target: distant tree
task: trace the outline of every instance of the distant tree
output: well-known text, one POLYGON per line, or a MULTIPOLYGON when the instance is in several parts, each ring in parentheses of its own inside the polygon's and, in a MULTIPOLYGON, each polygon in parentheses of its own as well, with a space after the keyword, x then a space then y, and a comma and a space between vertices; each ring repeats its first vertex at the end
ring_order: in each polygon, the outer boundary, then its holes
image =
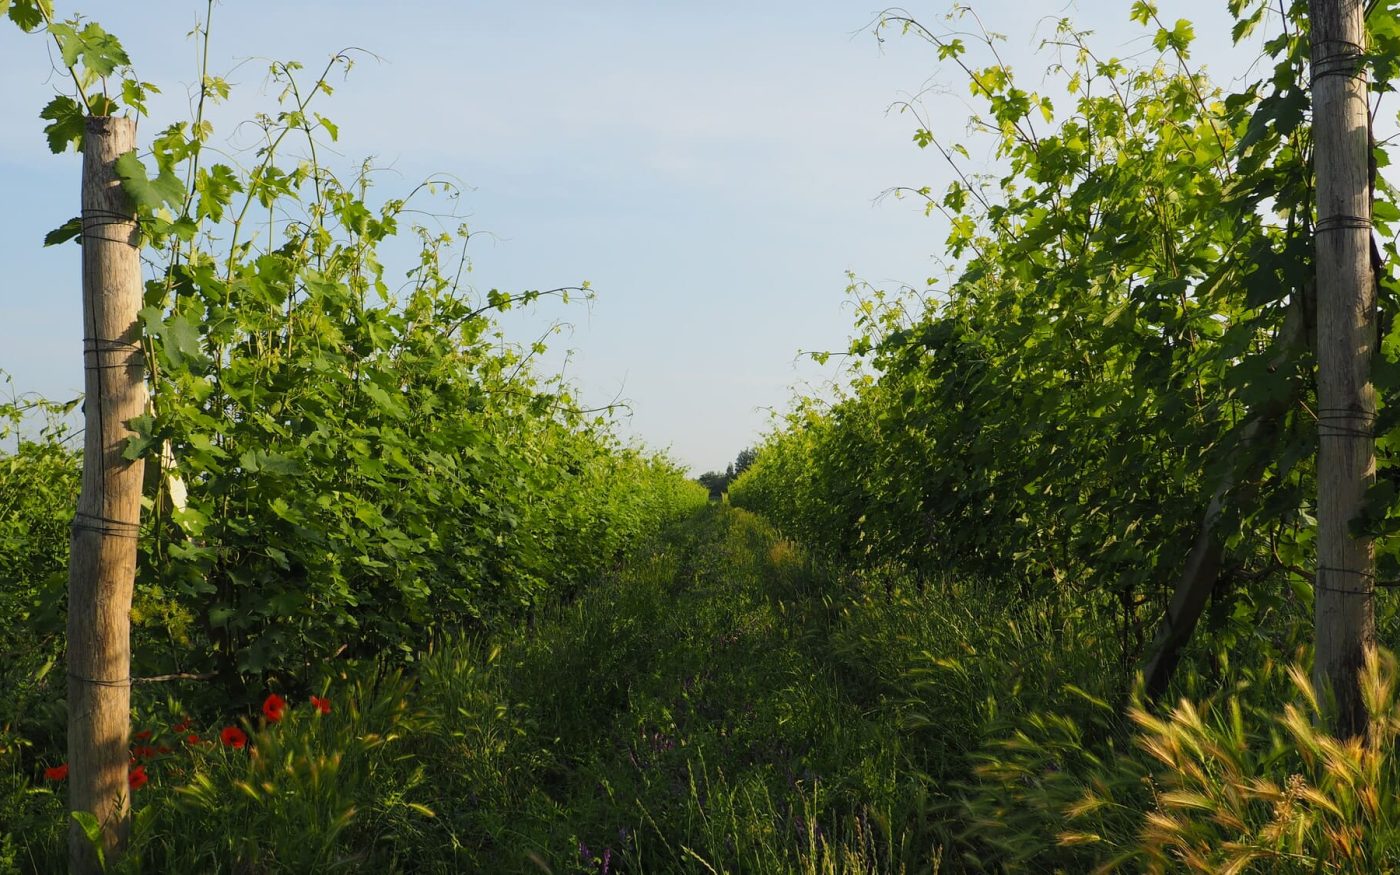
POLYGON ((710 491, 710 497, 712 501, 720 501, 728 491, 730 484, 752 465, 757 456, 757 450, 753 448, 746 448, 739 453, 734 462, 730 463, 723 472, 710 471, 696 478, 699 483, 710 491))
POLYGON ((699 476, 696 481, 709 490, 711 501, 720 501, 727 490, 730 478, 727 473, 711 471, 699 476))

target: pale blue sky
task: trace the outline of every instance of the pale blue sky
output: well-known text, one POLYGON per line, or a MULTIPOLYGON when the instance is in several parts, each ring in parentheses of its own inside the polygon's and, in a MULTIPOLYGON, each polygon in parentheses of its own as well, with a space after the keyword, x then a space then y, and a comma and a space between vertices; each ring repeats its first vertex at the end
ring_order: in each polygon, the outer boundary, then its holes
MULTIPOLYGON (((340 165, 347 170, 369 155, 392 170, 378 190, 385 196, 405 191, 424 175, 449 173, 473 187, 461 205, 475 231, 473 286, 507 290, 591 282, 599 294, 592 307, 547 305, 509 320, 511 332, 527 342, 554 318, 573 322, 573 331, 555 339, 554 367, 565 349, 574 350, 568 370, 586 404, 603 404, 621 395, 635 410, 621 430, 701 471, 721 467, 767 427, 767 407, 784 407, 795 383, 818 383, 831 373, 797 358, 798 350, 844 348, 852 317, 845 302, 846 270, 875 284, 918 283, 934 272, 944 228, 910 201, 874 200, 892 185, 946 185, 948 172, 936 157, 912 145, 913 119, 885 112, 891 103, 929 83, 949 86, 950 96, 929 98, 938 133, 957 140, 963 132, 965 87, 953 69, 939 67, 930 46, 911 38, 876 41, 866 28, 880 7, 853 0, 746 2, 539 2, 519 0, 280 2, 228 0, 214 9, 213 69, 231 72, 235 98, 216 122, 217 144, 234 135, 234 121, 272 104, 263 87, 266 63, 247 58, 299 59, 314 67, 343 46, 361 46, 383 59, 362 61, 320 110, 341 125, 340 165)), ((53 74, 45 40, 0 27, 0 191, 8 208, 0 214, 0 364, 20 388, 67 399, 81 388, 76 247, 40 249, 41 237, 76 212, 77 158, 48 154, 36 113, 65 82, 53 74)), ((181 115, 196 72, 195 45, 185 37, 206 4, 192 0, 88 0, 76 5, 59 0, 59 15, 82 12, 122 37, 141 75, 166 91, 143 126, 145 137, 181 115)), ((1037 87, 1051 58, 1033 53, 1051 18, 1067 15, 1096 32, 1106 55, 1143 50, 1145 33, 1127 20, 1129 2, 989 1, 974 3, 988 27, 1009 36, 1002 53, 1027 87, 1037 87)), ((1255 57, 1254 48, 1230 48, 1223 0, 1160 0, 1164 19, 1192 18, 1201 40, 1194 58, 1225 79, 1239 75, 1255 57)), ((932 27, 950 7, 942 2, 908 6, 932 27)))

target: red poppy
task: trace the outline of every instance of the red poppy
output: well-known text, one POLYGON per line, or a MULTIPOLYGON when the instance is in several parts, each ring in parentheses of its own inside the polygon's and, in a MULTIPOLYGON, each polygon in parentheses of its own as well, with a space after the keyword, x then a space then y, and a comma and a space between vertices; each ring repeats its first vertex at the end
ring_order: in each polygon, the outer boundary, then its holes
POLYGON ((65 763, 53 767, 49 767, 44 770, 44 775, 45 779, 53 781, 61 781, 65 780, 68 774, 69 766, 65 763))
POLYGON ((192 733, 186 736, 186 743, 190 745, 198 745, 202 743, 201 738, 196 734, 192 733))
POLYGON ((232 747, 236 749, 242 749, 246 747, 248 739, 244 731, 235 726, 228 726, 223 729, 220 735, 220 739, 225 746, 232 747))
POLYGON ((152 739, 152 730, 148 729, 135 733, 135 739, 137 740, 146 741, 152 739))
POLYGON ((284 699, 273 692, 267 696, 262 706, 262 711, 269 722, 276 722, 281 721, 286 704, 284 699))
POLYGON ((322 715, 329 714, 332 709, 329 699, 311 695, 310 701, 315 710, 322 715))
POLYGON ((191 719, 187 717, 171 727, 172 731, 176 734, 184 733, 191 726, 191 719))
POLYGON ((150 759, 158 753, 154 747, 147 745, 141 745, 132 749, 132 756, 136 759, 150 759))
POLYGON ((149 778, 144 765, 137 765, 129 771, 128 780, 129 785, 132 790, 136 790, 141 788, 148 782, 149 778))
POLYGON ((162 755, 171 753, 173 749, 166 745, 160 745, 158 748, 158 753, 162 755))

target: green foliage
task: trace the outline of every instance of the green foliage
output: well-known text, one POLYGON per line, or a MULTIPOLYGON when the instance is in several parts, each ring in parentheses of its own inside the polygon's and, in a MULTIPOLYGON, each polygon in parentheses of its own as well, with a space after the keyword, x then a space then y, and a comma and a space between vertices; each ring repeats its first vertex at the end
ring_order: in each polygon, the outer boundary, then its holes
POLYGON ((75 23, 55 22, 49 25, 49 32, 58 46, 64 66, 74 68, 80 65, 96 77, 104 78, 109 76, 120 67, 130 66, 130 59, 118 41, 95 22, 89 22, 80 28, 75 23))
POLYGON ((324 695, 330 711, 324 715, 306 701, 289 703, 279 722, 245 721, 246 747, 223 743, 217 726, 198 734, 199 742, 172 739, 180 747, 151 766, 152 782, 137 792, 138 809, 132 845, 123 862, 123 872, 191 871, 240 872, 366 871, 370 858, 383 863, 376 871, 396 871, 405 864, 391 840, 407 838, 435 813, 419 800, 429 794, 422 765, 407 760, 407 745, 434 728, 429 713, 409 703, 415 692, 413 683, 398 673, 365 676, 347 682, 343 675, 324 695))
POLYGON ((673 529, 611 582, 541 617, 531 636, 503 638, 496 647, 467 647, 446 651, 423 665, 426 700, 463 703, 456 713, 444 713, 444 734, 461 742, 435 753, 428 772, 452 783, 438 790, 452 802, 436 807, 438 825, 451 830, 458 869, 507 872, 603 872, 605 858, 613 871, 913 872, 921 851, 907 797, 913 783, 900 767, 900 747, 891 725, 865 719, 826 647, 827 610, 814 595, 823 585, 800 553, 750 515, 715 504, 673 529))
MULTIPOLYGON (((1304 4, 1294 3, 1266 46, 1275 63, 1267 77, 1226 95, 1189 67, 1190 22, 1165 23, 1152 3, 1139 2, 1129 16, 1147 28, 1157 55, 1125 61, 1100 54, 1066 22, 1050 41, 1061 63, 1051 68, 1075 101, 1061 116, 999 62, 993 34, 980 39, 993 64, 978 66, 966 30, 943 35, 895 12, 879 23, 923 38, 962 70, 985 110, 971 121, 999 163, 989 175, 963 166, 970 149, 943 142, 928 119, 916 118, 915 143, 936 148, 957 174, 942 196, 928 187, 905 189, 947 220, 951 284, 897 297, 853 283, 857 319, 850 384, 829 404, 802 398, 729 491, 733 504, 760 512, 824 559, 863 578, 938 586, 951 579, 994 589, 993 601, 1019 603, 1029 637, 994 654, 1029 653, 1069 669, 1047 675, 1014 659, 1027 681, 1003 674, 981 643, 1005 615, 985 605, 951 636, 970 651, 870 673, 895 679, 926 707, 930 783, 947 795, 945 844, 953 865, 972 870, 1386 871, 1390 817, 1371 800, 1394 795, 1395 779, 1353 745, 1320 740, 1292 710, 1274 731, 1280 656, 1294 653, 1312 600, 1314 455, 1312 192, 1304 4), (1224 504, 1213 529, 1226 551, 1205 626, 1177 679, 1177 691, 1229 702, 1217 724, 1186 704, 1165 718, 1134 710, 1142 734, 1135 749, 1121 717, 1146 645, 1214 499, 1224 504), (964 696, 986 690, 986 706, 964 696), (1232 666, 1231 649, 1250 661, 1232 666)), ((1382 340, 1374 375, 1383 410, 1377 427, 1379 478, 1360 526, 1376 536, 1382 578, 1397 577, 1392 408, 1385 405, 1397 381, 1393 278, 1381 271, 1382 340)), ((1378 92, 1393 87, 1395 12, 1382 4, 1367 11, 1374 48, 1368 59, 1378 92)), ((1264 5, 1231 3, 1237 41, 1261 25, 1264 5)), ((1395 215, 1393 189, 1379 176, 1374 221, 1386 227, 1395 215)), ((943 623, 958 610, 939 604, 930 610, 943 623)), ((1396 254, 1384 231, 1379 244, 1387 264, 1396 254)), ((1395 605, 1383 595, 1377 610, 1389 618, 1395 605)))
POLYGON ((749 448, 740 451, 735 460, 729 464, 723 472, 715 471, 708 471, 696 478, 696 482, 708 490, 711 500, 720 500, 727 491, 730 483, 750 467, 756 458, 756 450, 749 448))
POLYGON ((154 180, 148 178, 147 172, 133 151, 118 157, 115 163, 115 172, 121 180, 123 189, 132 200, 137 209, 151 212, 165 205, 178 208, 185 199, 185 185, 167 166, 154 180))
MULTIPOLYGON (((802 400, 731 489, 731 501, 771 518, 783 531, 851 568, 876 569, 893 563, 925 576, 944 573, 1005 582, 1009 595, 1032 599, 1066 591, 1118 626, 1125 668, 1140 659, 1214 497, 1225 500, 1214 529, 1226 550, 1212 621, 1221 642, 1310 600, 1307 577, 1296 570, 1311 564, 1314 449, 1311 142, 1306 119, 1305 38, 1291 25, 1268 43, 1276 64, 1270 77, 1225 95, 1188 66, 1189 24, 1163 25, 1152 4, 1138 3, 1132 16, 1155 32, 1157 54, 1130 61, 1106 58, 1065 21, 1051 40, 1064 63, 1051 69, 1075 101, 1060 117, 1002 66, 978 67, 970 45, 953 54, 985 110, 972 121, 1000 162, 994 175, 978 175, 958 160, 969 150, 940 142, 927 119, 916 119, 920 140, 937 147, 958 174, 941 198, 928 187, 910 190, 950 222, 951 285, 901 297, 853 284, 859 334, 849 349, 858 369, 832 405, 802 400)), ((1392 489, 1382 486, 1363 524, 1382 536, 1399 509, 1392 489)), ((1394 338, 1375 367, 1382 396, 1394 380, 1394 338)), ((944 48, 952 39, 892 15, 881 27, 901 26, 944 48)), ((1381 482, 1390 482, 1390 414, 1382 414, 1381 482)), ((1396 545, 1381 537, 1382 566, 1392 566, 1396 545)), ((1385 215, 1390 192, 1381 179, 1377 217, 1385 215)), ((983 50, 994 58, 996 37, 985 35, 983 50)), ((1383 307, 1395 307, 1387 275, 1383 307)))
POLYGON ((0 0, 0 13, 5 13, 13 23, 26 32, 32 31, 39 27, 46 19, 51 18, 53 13, 51 0, 0 0))
POLYGON ((55 853, 66 841, 69 814, 61 794, 37 782, 32 770, 23 765, 18 746, 26 743, 8 734, 0 737, 0 874, 11 875, 61 870, 67 859, 55 853))
POLYGON ((56 21, 52 0, 2 0, 0 8, 22 31, 33 32, 42 28, 52 40, 76 90, 74 95, 57 95, 41 112, 40 117, 50 122, 44 129, 51 152, 60 153, 70 148, 81 152, 85 117, 113 115, 123 107, 145 116, 147 96, 160 90, 154 85, 136 78, 130 58, 118 39, 97 23, 75 17, 65 21, 56 21), (117 97, 113 97, 108 82, 116 74, 117 97))
MULTIPOLYGON (((607 423, 529 367, 541 347, 506 343, 492 314, 579 287, 472 295, 463 281, 467 228, 406 226, 439 183, 375 202, 370 167, 340 179, 317 156, 339 129, 312 108, 343 55, 310 81, 293 62, 271 68, 282 94, 249 161, 206 162, 204 102, 226 99, 229 84, 203 70, 198 114, 117 162, 154 264, 142 313, 153 400, 126 452, 149 469, 135 619, 135 673, 196 675, 214 683, 189 693, 205 729, 143 753, 130 871, 872 872, 1050 870, 1383 871, 1396 865, 1393 747, 1399 732, 1394 658, 1372 653, 1362 677, 1372 726, 1351 742, 1320 735, 1303 671, 1292 670, 1300 702, 1274 715, 1309 590, 1313 437, 1310 140, 1300 3, 1267 44, 1276 64, 1267 78, 1225 95, 1188 66, 1194 29, 1139 1, 1130 10, 1158 54, 1127 61, 1101 56, 1066 22, 1055 33, 1068 109, 1021 87, 986 33, 939 34, 897 13, 878 24, 923 37, 966 75, 997 172, 967 172, 968 151, 918 117, 913 138, 958 171, 947 190, 906 189, 948 220, 952 284, 917 298, 852 285, 858 319, 850 384, 829 407, 803 400, 762 447, 707 480, 777 523, 715 505, 671 463, 621 446, 607 423), (1138 700, 1131 675, 1207 506, 1219 496, 1226 558, 1208 635, 1186 660, 1177 708, 1157 714, 1138 700), (252 748, 201 743, 272 685, 295 702, 277 723, 242 717, 252 748), (391 241, 409 229, 418 258, 395 272, 391 241), (303 704, 312 689, 333 696, 329 715, 303 704)), ((59 749, 63 712, 56 684, 63 559, 78 467, 60 407, 4 405, 0 478, 0 603, 6 641, 0 679, 13 692, 0 712, 0 869, 54 869, 67 823, 55 786, 37 780, 59 749), (22 426, 29 411, 51 417, 36 437, 22 426)), ((76 87, 41 112, 53 150, 80 144, 86 116, 144 108, 148 93, 117 40, 94 23, 55 20, 47 0, 0 0, 15 24, 50 36, 76 87)), ((1400 573, 1393 411, 1382 409, 1379 480, 1362 526, 1377 535, 1383 575, 1400 573)), ((1391 88, 1400 30, 1390 7, 1375 8, 1370 72, 1380 93, 1391 88)), ((1383 397, 1400 381, 1400 334, 1383 336, 1376 381, 1383 397)), ((1263 3, 1233 0, 1237 40, 1262 24, 1263 3)), ((1400 215, 1382 178, 1375 224, 1385 233, 1400 215)), ((160 710, 138 686, 138 712, 160 710)), ((44 242, 79 236, 70 222, 44 242)))
POLYGON ((84 133, 84 122, 85 116, 81 107, 76 100, 65 95, 54 97, 40 113, 40 117, 50 122, 44 129, 50 149, 56 154, 65 151, 70 145, 76 150, 80 149, 84 133))
POLYGON ((0 706, 0 776, 33 754, 33 749, 62 749, 63 705, 57 690, 62 688, 63 613, 70 524, 76 503, 79 481, 72 441, 76 436, 67 417, 77 402, 59 405, 36 398, 15 397, 0 405, 0 547, 0 686, 8 692, 0 706))
MULTIPOLYGON (((622 445, 605 412, 583 410, 560 379, 540 378, 531 367, 544 345, 521 347, 504 338, 493 314, 550 295, 591 294, 588 285, 476 296, 465 282, 467 229, 423 202, 451 187, 430 181, 402 197, 370 200, 375 174, 367 164, 343 182, 317 160, 318 146, 338 128, 309 106, 329 91, 328 74, 350 61, 342 55, 308 83, 295 63, 272 65, 282 103, 256 121, 266 139, 246 161, 207 162, 205 104, 228 97, 228 84, 204 70, 195 119, 165 127, 145 151, 119 157, 116 170, 136 210, 151 268, 141 315, 151 394, 150 411, 133 419, 127 458, 145 458, 147 475, 133 618, 133 674, 204 679, 187 690, 195 711, 209 720, 251 705, 270 682, 299 698, 341 667, 414 663, 443 640, 518 627, 542 606, 570 598, 613 571, 665 524, 705 502, 705 493, 671 461, 622 445), (401 258, 400 235, 417 242, 416 257, 398 268, 380 247, 401 258), (409 215, 428 215, 433 227, 409 225, 409 215)), ((248 774, 197 755, 182 775, 153 766, 153 788, 179 777, 183 803, 144 807, 131 866, 198 871, 210 864, 263 867, 268 853, 291 871, 360 865, 332 854, 345 843, 374 848, 386 821, 427 817, 409 798, 415 768, 391 777, 400 797, 375 796, 403 735, 420 732, 417 716, 385 706, 386 689, 370 683, 355 699, 367 712, 346 710, 319 724, 289 720, 282 734, 256 739, 265 758, 248 774), (267 834, 252 844, 226 830, 229 813, 267 834)), ((40 401, 29 406, 54 418, 43 431, 24 427, 24 404, 0 407, 0 439, 16 441, 0 458, 0 611, 5 619, 0 680, 11 693, 0 708, 0 801, 15 802, 0 819, 0 859, 18 867, 64 829, 53 825, 54 793, 35 780, 63 748, 62 599, 67 540, 80 463, 61 408, 40 401)), ((116 40, 92 22, 55 22, 50 5, 20 2, 2 7, 24 29, 47 28, 78 90, 44 110, 54 151, 80 144, 85 118, 127 107, 139 113, 154 87, 129 75, 130 61, 116 40)), ((72 221, 45 238, 50 245, 80 236, 72 221)), ((136 687, 137 708, 151 707, 145 686, 136 687)))
MULTIPOLYGON (((249 737, 244 750, 220 743, 224 722, 187 724, 180 702, 143 702, 135 726, 148 731, 133 749, 151 779, 134 793, 134 840, 119 872, 380 871, 602 872, 741 871, 809 873, 926 871, 937 854, 925 829, 926 803, 893 711, 865 699, 865 683, 828 643, 831 629, 844 623, 820 596, 839 592, 791 545, 749 514, 713 505, 668 528, 603 584, 540 612, 533 627, 449 641, 400 675, 380 660, 351 673, 330 670, 315 688, 332 710, 322 715, 297 694, 275 724, 258 715, 231 722, 249 737)), ((38 872, 62 865, 62 833, 51 829, 23 839, 38 872)), ((46 783, 35 781, 21 815, 45 826, 64 817, 46 783)))
MULTIPOLYGON (((227 84, 207 75, 196 119, 169 126, 154 139, 148 159, 128 152, 115 169, 136 210, 156 269, 147 286, 143 319, 152 394, 152 412, 134 419, 128 458, 147 458, 149 513, 138 574, 136 664, 138 673, 217 672, 237 702, 241 683, 272 672, 307 683, 310 667, 337 653, 354 659, 389 651, 412 655, 443 633, 515 622, 543 598, 570 593, 607 570, 663 521, 704 498, 674 464, 621 447, 605 418, 581 410, 561 383, 536 378, 529 365, 541 347, 519 348, 503 341, 492 313, 554 292, 490 293, 480 303, 464 292, 466 232, 404 225, 442 185, 434 182, 377 205, 366 199, 375 176, 367 166, 344 183, 317 161, 317 137, 338 132, 310 103, 330 91, 326 76, 349 60, 340 55, 310 84, 298 79, 299 64, 273 64, 272 77, 284 87, 278 113, 258 117, 266 139, 246 171, 201 160, 211 129, 202 116, 205 103, 227 97, 227 84), (417 257, 396 277, 378 250, 409 230, 418 243, 417 257)), ((48 22, 76 84, 102 81, 130 62, 114 39, 96 25, 48 22)), ((80 136, 92 96, 51 104, 55 145, 80 136)), ((70 223, 45 241, 61 242, 79 231, 70 223)), ((139 99, 151 86, 136 81, 123 99, 139 99)))

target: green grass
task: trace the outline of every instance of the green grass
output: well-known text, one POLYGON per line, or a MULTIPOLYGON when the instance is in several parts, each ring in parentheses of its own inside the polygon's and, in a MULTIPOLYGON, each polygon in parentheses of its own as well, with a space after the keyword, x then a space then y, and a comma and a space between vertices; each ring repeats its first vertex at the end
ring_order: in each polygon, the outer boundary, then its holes
MULTIPOLYGON (((472 865, 495 871, 598 872, 606 856, 612 871, 896 871, 919 854, 911 841, 889 836, 889 824, 906 822, 902 808, 910 788, 890 726, 868 721, 824 651, 828 607, 812 595, 816 576, 796 550, 747 513, 715 504, 671 534, 665 545, 612 582, 541 619, 527 638, 504 644, 487 678, 457 669, 429 672, 444 699, 467 698, 489 685, 496 690, 504 730, 499 766, 516 770, 507 781, 488 769, 480 776, 495 794, 488 805, 460 809, 460 834, 474 837, 472 865)), ((458 652, 438 659, 459 665, 471 660, 458 652)), ((473 781, 465 793, 481 798, 483 786, 473 781)))
MULTIPOLYGON (((1006 598, 993 586, 850 579, 819 568, 752 514, 715 504, 671 528, 613 577, 536 616, 528 628, 439 647, 402 672, 371 665, 328 677, 329 715, 294 701, 280 723, 245 718, 252 751, 183 743, 166 729, 152 740, 174 748, 149 759, 150 783, 136 792, 136 835, 123 871, 174 872, 799 873, 803 875, 984 872, 1203 871, 1245 858, 1244 872, 1383 872, 1395 862, 1395 767, 1387 749, 1400 731, 1393 660, 1374 666, 1375 742, 1352 750, 1313 732, 1284 664, 1264 657, 1236 666, 1197 703, 1153 714, 1135 703, 1114 635, 1088 612, 1006 598)), ((62 867, 63 808, 55 787, 24 773, 12 746, 0 759, 0 871, 55 871, 62 867)), ((138 725, 166 725, 184 712, 180 704, 145 702, 138 725)), ((1207 685, 1188 671, 1183 689, 1207 685)), ((194 728, 216 737, 219 723, 194 728)))
MULTIPOLYGON (((815 567, 799 549, 751 514, 716 503, 672 528, 613 578, 537 616, 529 627, 491 638, 461 641, 424 656, 406 677, 366 671, 335 678, 328 692, 340 707, 324 720, 300 708, 275 727, 249 723, 257 756, 215 748, 180 749, 151 765, 152 783, 137 792, 137 831, 129 868, 146 871, 355 871, 900 873, 943 868, 946 848, 980 847, 967 828, 960 783, 974 779, 975 754, 1007 714, 991 691, 1008 690, 1024 705, 1023 684, 1046 689, 1078 669, 1070 659, 1050 660, 1012 608, 983 588, 911 590, 844 579, 815 567)), ((55 796, 41 784, 27 806, 27 820, 49 829, 13 834, 33 869, 58 861, 55 796)), ((165 707, 173 723, 182 709, 165 707)))

